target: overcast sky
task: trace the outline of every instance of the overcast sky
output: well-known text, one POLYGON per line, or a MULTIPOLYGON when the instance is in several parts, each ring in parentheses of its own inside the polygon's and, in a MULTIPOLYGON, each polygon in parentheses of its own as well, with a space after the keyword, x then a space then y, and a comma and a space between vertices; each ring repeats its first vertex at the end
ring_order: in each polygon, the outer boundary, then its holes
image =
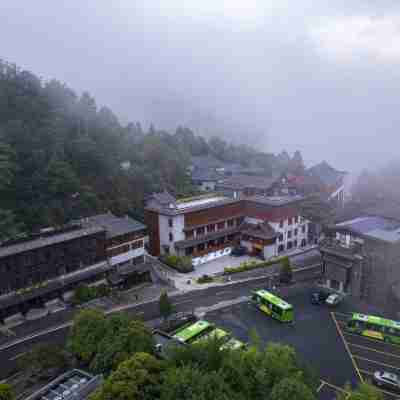
POLYGON ((152 120, 158 128, 174 129, 178 124, 186 124, 200 134, 220 134, 237 142, 246 142, 266 151, 301 150, 308 164, 324 158, 338 168, 351 170, 378 165, 399 155, 400 17, 400 1, 320 0, 82 0, 56 1, 52 0, 0 0, 0 57, 26 68, 46 79, 57 78, 78 91, 88 90, 100 105, 107 105, 125 122, 138 120, 147 124, 152 120))

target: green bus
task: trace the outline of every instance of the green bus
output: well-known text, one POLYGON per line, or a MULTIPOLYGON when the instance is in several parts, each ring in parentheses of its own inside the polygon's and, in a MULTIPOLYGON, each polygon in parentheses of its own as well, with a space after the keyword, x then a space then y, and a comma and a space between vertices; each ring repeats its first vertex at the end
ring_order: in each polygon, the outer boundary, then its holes
POLYGON ((354 313, 347 323, 346 330, 352 333, 358 334, 375 339, 381 340, 386 342, 400 345, 400 322, 395 321, 375 316, 354 313))
POLYGON ((195 323, 189 326, 179 330, 172 336, 184 343, 191 343, 200 337, 208 333, 214 329, 214 325, 204 320, 200 320, 195 323))
POLYGON ((205 340, 213 339, 220 340, 226 340, 230 337, 229 333, 220 328, 216 328, 211 331, 207 333, 204 335, 202 335, 193 342, 194 343, 199 343, 205 340))
POLYGON ((252 302, 262 311, 274 318, 282 322, 292 322, 294 317, 293 306, 271 293, 265 290, 257 290, 252 293, 252 302))

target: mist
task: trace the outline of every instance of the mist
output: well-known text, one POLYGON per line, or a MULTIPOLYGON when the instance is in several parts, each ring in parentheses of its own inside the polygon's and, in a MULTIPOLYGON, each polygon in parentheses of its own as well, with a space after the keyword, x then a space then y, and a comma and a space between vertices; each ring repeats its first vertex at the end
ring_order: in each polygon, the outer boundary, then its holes
POLYGON ((325 159, 338 169, 354 171, 367 167, 378 167, 398 156, 400 60, 400 3, 393 1, 367 2, 356 1, 312 2, 308 0, 272 2, 258 0, 236 1, 215 0, 195 1, 116 0, 112 2, 100 0, 58 2, 43 0, 35 2, 2 0, 0 14, 1 58, 30 70, 48 80, 54 78, 66 83, 77 91, 89 91, 100 105, 108 105, 124 123, 137 121, 174 131, 177 125, 186 125, 199 134, 207 136, 218 135, 236 143, 246 143, 268 152, 301 150, 307 165, 325 159))

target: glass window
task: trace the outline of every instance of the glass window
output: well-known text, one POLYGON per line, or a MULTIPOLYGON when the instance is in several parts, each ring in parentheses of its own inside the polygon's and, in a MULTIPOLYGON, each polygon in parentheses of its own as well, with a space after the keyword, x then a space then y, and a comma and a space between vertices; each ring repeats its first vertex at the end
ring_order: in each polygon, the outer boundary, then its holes
POLYGON ((292 225, 293 221, 293 219, 291 218, 288 219, 288 224, 291 225, 292 225))
POLYGON ((220 222, 217 224, 218 230, 221 230, 225 228, 225 221, 221 222, 220 222))
POLYGON ((299 220, 298 216, 296 216, 294 220, 295 223, 297 224, 299 220))
POLYGON ((170 218, 169 217, 168 222, 169 227, 173 227, 173 220, 174 219, 170 218))
POLYGON ((306 227, 304 224, 302 227, 302 233, 305 233, 306 229, 306 227))
POLYGON ((288 238, 291 238, 292 236, 292 232, 290 229, 288 232, 288 238))
POLYGON ((290 242, 287 242, 287 249, 291 249, 292 247, 292 242, 288 241, 290 242))
POLYGON ((295 230, 294 228, 294 236, 297 236, 298 232, 298 231, 297 227, 295 230))
POLYGON ((227 221, 228 227, 233 227, 234 225, 234 220, 232 219, 230 219, 227 221))
POLYGON ((279 227, 282 228, 283 228, 284 222, 282 219, 279 224, 279 227))
POLYGON ((172 243, 173 239, 173 234, 171 233, 169 233, 169 241, 171 241, 172 243))
POLYGON ((283 241, 284 236, 282 235, 284 234, 280 234, 279 236, 279 240, 280 242, 283 241))
POLYGON ((298 243, 297 240, 294 240, 293 245, 295 247, 297 247, 298 243))

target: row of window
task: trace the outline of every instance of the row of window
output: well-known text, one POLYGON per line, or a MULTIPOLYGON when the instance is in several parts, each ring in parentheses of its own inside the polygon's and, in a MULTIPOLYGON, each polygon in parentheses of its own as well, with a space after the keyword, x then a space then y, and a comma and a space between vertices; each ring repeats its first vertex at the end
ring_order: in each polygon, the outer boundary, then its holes
MULTIPOLYGON (((287 233, 287 237, 288 239, 292 238, 292 234, 293 236, 297 236, 298 234, 298 229, 296 228, 292 231, 293 230, 288 230, 287 233)), ((278 239, 280 242, 284 240, 284 235, 282 234, 280 234, 278 238, 278 239)), ((306 232, 306 227, 305 225, 301 227, 302 234, 306 232)))
MULTIPOLYGON (((201 236, 207 234, 205 233, 210 233, 228 228, 232 228, 235 226, 235 222, 236 222, 236 226, 239 226, 243 221, 243 217, 238 217, 240 218, 233 218, 225 221, 221 221, 217 223, 213 223, 206 225, 208 226, 203 226, 196 229, 190 230, 186 232, 185 237, 186 240, 194 238, 194 233, 196 233, 196 236, 201 236)), ((170 237, 170 241, 173 241, 173 236, 171 232, 169 236, 170 237)))
POLYGON ((194 247, 194 246, 189 247, 185 249, 185 255, 189 256, 194 255, 195 251, 199 252, 221 246, 233 241, 234 237, 234 235, 229 235, 226 237, 222 237, 215 240, 211 240, 206 243, 202 243, 194 247))
MULTIPOLYGON (((288 219, 288 225, 292 225, 293 223, 296 224, 300 222, 301 217, 297 216, 289 218, 288 219)), ((283 228, 284 224, 284 220, 281 220, 279 223, 279 227, 282 228, 283 228)))
POLYGON ((131 250, 140 249, 138 248, 143 248, 144 244, 143 240, 140 240, 136 241, 131 244, 125 244, 127 245, 117 247, 107 251, 109 257, 113 257, 120 254, 127 252, 131 250))
MULTIPOLYGON (((298 246, 298 241, 296 240, 292 241, 288 241, 286 245, 286 250, 289 250, 293 248, 297 248, 298 246)), ((281 243, 278 247, 278 253, 285 251, 285 246, 282 244, 281 243)), ((306 239, 302 239, 300 243, 300 247, 304 247, 308 244, 307 243, 306 239)))

